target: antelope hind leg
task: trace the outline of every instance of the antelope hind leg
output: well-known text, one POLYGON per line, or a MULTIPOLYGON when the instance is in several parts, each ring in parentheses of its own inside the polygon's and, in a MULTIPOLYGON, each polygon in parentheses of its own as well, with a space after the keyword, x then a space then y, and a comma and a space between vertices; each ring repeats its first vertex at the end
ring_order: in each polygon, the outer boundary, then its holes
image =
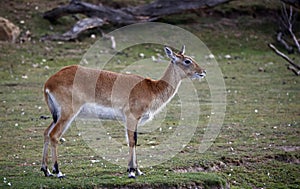
POLYGON ((48 136, 49 131, 54 125, 53 121, 45 131, 44 134, 44 140, 43 155, 42 162, 41 171, 43 171, 43 172, 46 177, 50 177, 54 175, 50 172, 50 171, 47 166, 48 156, 48 148, 50 140, 49 135, 48 136))

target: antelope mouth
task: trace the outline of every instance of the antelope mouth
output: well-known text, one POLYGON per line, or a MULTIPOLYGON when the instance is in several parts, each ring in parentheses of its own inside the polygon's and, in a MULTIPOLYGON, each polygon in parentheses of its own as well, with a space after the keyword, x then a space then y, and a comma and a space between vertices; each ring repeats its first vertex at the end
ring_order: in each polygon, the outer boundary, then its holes
POLYGON ((204 79, 202 78, 206 77, 206 71, 201 72, 203 73, 196 73, 198 72, 194 73, 194 76, 193 74, 192 79, 204 79))

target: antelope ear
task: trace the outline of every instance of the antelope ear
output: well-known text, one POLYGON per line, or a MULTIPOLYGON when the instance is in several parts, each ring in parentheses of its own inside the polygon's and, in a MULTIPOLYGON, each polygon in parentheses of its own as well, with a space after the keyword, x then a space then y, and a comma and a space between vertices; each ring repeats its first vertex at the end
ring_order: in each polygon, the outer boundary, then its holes
POLYGON ((168 47, 165 47, 164 49, 167 56, 171 59, 172 63, 175 63, 178 58, 174 55, 173 51, 168 47))
POLYGON ((179 53, 179 54, 184 55, 185 51, 185 45, 183 45, 179 53))

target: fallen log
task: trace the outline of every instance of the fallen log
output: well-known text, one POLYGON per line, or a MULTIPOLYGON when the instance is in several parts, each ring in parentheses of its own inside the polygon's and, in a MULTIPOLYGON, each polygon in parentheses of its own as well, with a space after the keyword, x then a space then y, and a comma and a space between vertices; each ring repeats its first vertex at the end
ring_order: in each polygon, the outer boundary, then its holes
POLYGON ((102 19, 98 18, 86 18, 81 20, 80 20, 68 31, 63 34, 61 34, 47 35, 42 37, 41 40, 58 40, 67 41, 76 39, 79 35, 81 33, 85 31, 86 30, 99 27, 103 25, 104 23, 104 21, 102 19))
POLYGON ((144 16, 152 18, 157 18, 168 15, 182 13, 192 10, 198 10, 202 8, 213 7, 217 5, 225 3, 231 1, 229 0, 180 0, 182 1, 174 0, 156 0, 149 4, 139 6, 131 8, 129 8, 123 9, 127 12, 128 12, 133 15, 138 16, 144 16))
POLYGON ((42 37, 42 40, 65 40, 63 41, 72 40, 77 38, 79 34, 86 30, 91 28, 100 27, 105 23, 115 25, 125 25, 142 22, 154 21, 164 16, 174 14, 181 14, 187 11, 193 11, 198 10, 202 8, 211 7, 224 3, 228 2, 233 0, 180 0, 182 1, 174 0, 156 0, 151 3, 134 7, 127 7, 119 9, 114 9, 114 8, 102 5, 96 5, 78 0, 71 0, 69 4, 67 5, 60 6, 44 13, 43 17, 51 22, 55 22, 58 19, 63 16, 69 15, 82 14, 88 17, 90 19, 84 19, 76 23, 72 29, 63 34, 57 34, 50 36, 46 36, 42 37), (92 23, 94 19, 96 23, 92 23))
POLYGON ((97 17, 102 19, 112 24, 125 25, 139 22, 144 21, 152 21, 157 19, 163 16, 174 14, 182 13, 186 11, 193 10, 197 10, 201 8, 207 7, 211 7, 231 1, 232 0, 197 0, 199 1, 191 0, 157 0, 149 4, 137 6, 138 7, 130 7, 119 9, 115 9, 107 6, 101 5, 96 5, 78 0, 71 0, 69 4, 58 7, 44 13, 42 17, 52 22, 63 16, 71 14, 78 14, 78 13, 86 15, 88 17, 97 17))
POLYGON ((42 17, 52 22, 56 21, 58 18, 71 14, 83 14, 87 16, 88 17, 93 17, 100 18, 113 24, 129 24, 136 23, 138 20, 132 15, 125 12, 121 10, 113 9, 113 8, 101 5, 96 5, 89 3, 83 2, 79 0, 72 0, 68 5, 64 5, 53 9, 44 13, 42 17))

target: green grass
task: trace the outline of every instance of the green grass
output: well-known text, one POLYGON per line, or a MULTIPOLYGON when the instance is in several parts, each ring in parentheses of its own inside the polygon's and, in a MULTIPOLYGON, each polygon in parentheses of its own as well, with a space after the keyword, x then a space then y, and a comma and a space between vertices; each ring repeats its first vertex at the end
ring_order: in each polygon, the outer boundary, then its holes
MULTIPOLYGON (((209 48, 216 57, 224 76, 227 94, 226 116, 220 133, 209 150, 202 154, 198 152, 199 143, 203 137, 205 126, 208 122, 211 110, 209 86, 205 80, 200 83, 195 83, 200 99, 201 112, 199 124, 189 143, 177 155, 161 164, 141 169, 147 174, 134 180, 127 179, 126 168, 102 159, 100 155, 91 149, 79 134, 81 129, 73 125, 64 137, 68 140, 59 146, 59 158, 61 170, 68 175, 66 179, 45 178, 40 170, 43 135, 44 129, 50 124, 50 120, 39 119, 41 115, 50 116, 43 98, 42 90, 43 84, 49 76, 64 66, 78 63, 83 55, 94 40, 84 36, 77 41, 60 43, 56 42, 40 42, 38 38, 45 34, 68 29, 74 21, 66 17, 53 27, 54 31, 49 30, 49 24, 40 17, 41 12, 48 10, 48 5, 41 5, 37 11, 33 8, 40 2, 34 1, 26 7, 13 3, 19 11, 17 15, 12 14, 13 7, 2 7, 0 11, 17 24, 23 18, 26 24, 22 26, 23 32, 30 28, 33 35, 32 40, 21 44, 0 43, 0 170, 0 188, 132 188, 147 188, 187 187, 221 188, 227 185, 233 188, 300 188, 299 144, 300 100, 299 102, 300 80, 292 72, 286 69, 286 63, 266 46, 269 42, 274 43, 274 37, 272 33, 276 31, 273 20, 266 17, 253 18, 247 15, 240 16, 236 19, 229 19, 235 26, 224 25, 221 17, 199 17, 192 14, 174 18, 166 16, 165 20, 184 28, 198 36, 209 48), (231 54, 231 59, 224 58, 226 54, 231 54), (265 72, 259 72, 259 68, 263 68, 265 72), (187 17, 190 22, 184 22, 187 17), (29 17, 24 17, 28 13, 29 17)), ((169 127, 175 128, 178 126, 176 104, 178 100, 177 96, 167 108, 166 118, 162 124, 162 133, 155 129, 155 136, 148 133, 140 133, 137 151, 150 145, 158 145, 173 134, 169 127)), ((140 60, 139 53, 143 52, 147 59, 157 53, 164 54, 160 46, 147 44, 130 48, 117 55, 105 68, 114 71, 120 71, 132 62, 140 60)), ((103 125, 112 136, 126 148, 123 130, 117 122, 107 122, 103 125)), ((248 3, 242 4, 227 4, 224 10, 228 12, 238 6, 244 7, 245 12, 250 12, 248 3)), ((299 54, 289 56, 299 62, 299 54)), ((255 1, 256 7, 261 8, 261 4, 255 1)), ((163 69, 165 65, 155 64, 163 69)), ((139 67, 131 67, 138 72, 139 67)))

